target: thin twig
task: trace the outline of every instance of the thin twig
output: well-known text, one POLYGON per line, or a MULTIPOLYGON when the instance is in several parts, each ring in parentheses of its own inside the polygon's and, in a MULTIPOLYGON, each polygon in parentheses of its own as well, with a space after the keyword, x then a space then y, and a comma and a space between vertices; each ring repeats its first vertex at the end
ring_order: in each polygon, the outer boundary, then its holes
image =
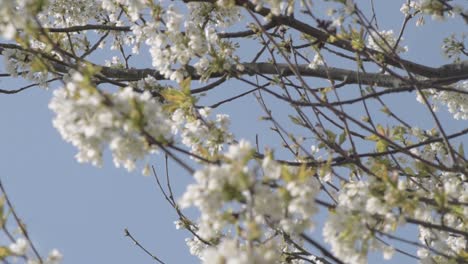
POLYGON ((44 263, 43 262, 42 258, 34 245, 34 244, 30 238, 27 230, 26 229, 24 225, 18 216, 8 196, 1 180, 0 178, 0 189, 4 195, 6 201, 8 206, 9 207, 12 214, 22 233, 28 242, 28 243, 31 247, 31 248, 39 263, 40 264, 44 263))
POLYGON ((156 261, 161 264, 165 264, 165 262, 164 262, 156 256, 154 255, 150 252, 137 241, 131 234, 126 227, 124 230, 124 234, 125 236, 130 238, 135 244, 137 246, 142 250, 148 255, 156 261))

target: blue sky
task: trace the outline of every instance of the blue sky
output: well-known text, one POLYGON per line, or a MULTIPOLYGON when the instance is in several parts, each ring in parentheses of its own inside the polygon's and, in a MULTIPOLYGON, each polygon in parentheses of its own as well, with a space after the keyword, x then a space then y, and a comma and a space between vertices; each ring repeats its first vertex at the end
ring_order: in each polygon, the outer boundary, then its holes
MULTIPOLYGON (((51 122, 53 115, 47 106, 53 91, 36 88, 15 95, 0 95, 0 119, 2 123, 0 131, 0 176, 18 213, 26 224, 33 240, 43 256, 53 248, 58 248, 64 255, 64 264, 85 263, 154 263, 123 234, 126 227, 145 247, 168 263, 197 263, 196 259, 189 254, 184 239, 189 233, 175 229, 176 215, 161 195, 153 178, 142 176, 139 172, 129 173, 122 169, 115 169, 107 152, 103 168, 97 168, 84 164, 78 164, 75 160, 76 148, 63 141, 51 122)), ((449 61, 443 60, 440 49, 442 38, 448 36, 450 32, 467 32, 460 18, 448 23, 434 22, 427 18, 428 25, 417 29, 412 22, 403 44, 410 46, 406 57, 414 61, 432 66, 438 66, 449 61)), ((254 139, 256 134, 267 134, 261 138, 264 145, 272 145, 278 139, 268 131, 268 126, 257 121, 262 112, 251 95, 236 102, 222 107, 217 111, 231 114, 233 130, 238 138, 254 139)), ((411 120, 422 126, 433 126, 432 121, 423 107, 411 95, 404 98, 394 98, 387 101, 401 113, 412 113, 411 120)), ((399 11, 402 1, 375 1, 381 28, 399 30, 403 16, 399 11)), ((180 195, 192 178, 170 161, 171 177, 176 194, 180 195)), ((453 131, 466 127, 466 123, 450 121, 448 115, 441 113, 444 123, 453 131)), ((17 89, 21 85, 15 80, 0 79, 0 89, 17 89)), ((163 158, 154 156, 150 158, 161 176, 165 171, 163 158)), ((218 92, 212 101, 227 96, 228 92, 218 92)), ((240 49, 239 54, 248 51, 240 49)), ((392 263, 397 263, 399 259, 394 259, 392 263)), ((228 85, 223 88, 235 88, 228 85)))

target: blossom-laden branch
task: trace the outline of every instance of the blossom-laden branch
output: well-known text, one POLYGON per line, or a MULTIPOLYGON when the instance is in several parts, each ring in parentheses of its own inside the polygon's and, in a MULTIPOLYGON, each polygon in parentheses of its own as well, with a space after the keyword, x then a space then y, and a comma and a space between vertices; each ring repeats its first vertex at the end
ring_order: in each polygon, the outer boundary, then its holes
MULTIPOLYGON (((139 168, 145 176, 154 173, 160 191, 179 217, 176 227, 187 229, 194 237, 186 239, 190 252, 205 263, 366 263, 370 252, 379 251, 387 259, 398 253, 425 263, 463 263, 467 261, 467 160, 461 143, 466 137, 468 130, 451 131, 436 113, 440 105, 444 105, 456 120, 468 120, 468 60, 462 58, 467 54, 464 44, 455 36, 445 39, 443 50, 453 61, 439 67, 430 67, 402 57, 408 50, 404 38, 413 19, 422 27, 427 15, 445 19, 451 16, 466 17, 461 7, 446 1, 404 1, 400 10, 404 16, 399 33, 380 29, 376 9, 371 0, 371 19, 355 1, 342 1, 330 7, 325 1, 319 5, 330 8, 326 15, 317 13, 309 1, 245 0, 187 0, 173 5, 160 1, 107 0, 96 3, 92 0, 66 1, 67 7, 59 0, 17 7, 21 1, 12 1, 0 7, 0 34, 11 41, 0 43, 0 53, 6 60, 4 78, 23 78, 42 87, 59 80, 49 107, 55 114, 53 123, 63 138, 78 149, 76 160, 101 166, 104 150, 108 145, 115 165, 131 171, 139 168), (262 142, 266 137, 257 134, 255 145, 231 133, 229 115, 213 113, 252 94, 263 112, 262 121, 270 125, 279 142, 262 142), (163 188, 154 168, 150 170, 149 157, 160 152, 173 160, 195 179, 178 201, 173 195, 168 172, 166 175, 167 188, 163 188), (434 124, 419 128, 410 113, 403 115, 387 97, 400 98, 411 92, 424 105, 434 124), (406 224, 419 229, 419 237, 399 237, 396 232, 406 224), (95 54, 100 48, 119 54, 97 64, 95 54), (326 218, 321 237, 311 237, 311 232, 317 225, 318 214, 326 218), (229 84, 237 86, 227 98, 210 96, 213 90, 228 89, 229 84), (186 207, 196 207, 200 214, 198 220, 191 220, 183 213, 186 207), (392 242, 399 241, 417 248, 417 256, 392 242), (150 58, 152 67, 141 66, 139 59, 150 58), (209 82, 193 89, 194 81, 209 82)), ((155 260, 162 263, 127 232, 127 236, 155 260)), ((26 90, 26 86, 19 89, 1 89, 0 93, 11 94, 26 90)))
MULTIPOLYGON (((306 64, 295 65, 298 73, 304 77, 315 77, 337 81, 344 81, 348 84, 353 84, 370 85, 380 87, 406 89, 413 87, 413 80, 408 78, 380 73, 364 73, 362 72, 318 65, 312 67, 306 64)), ((215 73, 210 75, 210 78, 217 78, 225 76, 227 74, 235 76, 248 75, 268 75, 293 76, 294 74, 286 63, 273 64, 265 62, 261 63, 241 63, 236 65, 224 72, 215 73), (236 69, 241 68, 241 70, 236 69)), ((445 65, 435 70, 438 74, 439 78, 426 78, 420 77, 418 81, 422 87, 431 87, 455 83, 461 80, 468 78, 468 61, 465 61, 461 64, 451 65, 445 65)), ((150 76, 158 80, 166 80, 167 78, 157 71, 153 69, 122 69, 109 67, 98 65, 94 65, 104 77, 117 81, 138 81, 150 76)), ((71 67, 59 62, 52 62, 52 69, 59 73, 67 73, 71 67)), ((192 80, 198 80, 204 77, 196 72, 195 68, 190 66, 186 66, 186 70, 192 80)), ((0 55, 4 51, 0 42, 0 55)), ((4 93, 13 93, 6 90, 4 93)), ((4 45, 7 47, 13 47, 10 45, 4 45)), ((34 50, 29 53, 35 54, 34 50)), ((20 91, 13 91, 15 93, 20 91)), ((82 63, 88 63, 83 61, 82 63)))

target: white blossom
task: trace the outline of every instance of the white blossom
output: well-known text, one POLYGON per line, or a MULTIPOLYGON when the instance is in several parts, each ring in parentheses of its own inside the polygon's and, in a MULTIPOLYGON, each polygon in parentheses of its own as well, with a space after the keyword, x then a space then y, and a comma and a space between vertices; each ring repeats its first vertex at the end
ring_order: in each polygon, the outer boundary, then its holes
POLYGON ((117 167, 123 166, 130 171, 135 169, 137 161, 143 159, 146 155, 155 151, 157 147, 149 144, 145 134, 149 135, 155 138, 170 138, 170 121, 163 112, 160 103, 151 96, 149 92, 137 93, 130 87, 125 88, 114 94, 104 94, 90 88, 86 88, 85 84, 81 83, 82 75, 75 73, 72 80, 66 84, 64 88, 56 90, 49 106, 56 114, 53 123, 65 140, 70 142, 79 149, 76 157, 79 162, 88 162, 99 167, 102 163, 102 155, 105 144, 109 144, 113 157, 114 162, 117 167))
POLYGON ((53 249, 49 254, 46 260, 46 264, 58 264, 62 262, 63 256, 57 249, 53 249))
MULTIPOLYGON (((393 30, 382 30, 384 31, 375 32, 371 32, 367 40, 367 46, 378 51, 385 52, 390 52, 394 50, 396 53, 400 53, 407 52, 409 48, 399 45, 395 47, 397 39, 395 38, 393 30)), ((404 39, 401 39, 400 41, 400 42, 404 39)))
POLYGON ((468 120, 468 81, 463 81, 456 84, 454 88, 461 91, 460 93, 457 92, 447 91, 435 92, 434 96, 432 97, 434 101, 439 102, 447 106, 449 112, 452 113, 455 119, 468 120), (466 92, 462 94, 461 92, 466 92))
POLYGON ((15 242, 9 245, 9 248, 12 253, 18 255, 25 255, 27 250, 29 246, 28 241, 24 238, 18 238, 15 242))
MULTIPOLYGON (((374 183, 358 181, 359 182, 349 182, 343 187, 338 198, 339 202, 338 207, 329 216, 323 229, 324 240, 330 244, 333 252, 346 263, 367 263, 367 256, 370 251, 376 251, 381 250, 386 258, 390 258, 392 254, 393 250, 381 242, 376 238, 372 227, 386 233, 394 231, 394 226, 402 224, 401 220, 394 213, 392 206, 396 201, 393 202, 388 198, 383 201, 372 195, 372 190, 374 183), (374 217, 379 214, 381 217, 374 217)), ((393 190, 395 193, 400 191, 393 190)), ((388 193, 384 196, 389 197, 388 193)), ((392 192, 391 188, 388 192, 392 192)))
MULTIPOLYGON (((313 216, 317 211, 314 200, 318 193, 320 186, 319 181, 312 175, 295 176, 291 179, 287 178, 287 183, 284 188, 290 198, 286 199, 283 193, 266 185, 263 181, 282 181, 282 173, 281 166, 267 156, 261 163, 253 160, 251 143, 241 139, 237 144, 232 144, 223 156, 228 159, 225 164, 217 165, 208 165, 194 173, 195 183, 188 186, 186 191, 178 203, 183 208, 194 206, 200 210, 200 216, 197 222, 198 234, 205 239, 222 238, 227 244, 223 242, 215 247, 210 247, 205 250, 201 258, 207 263, 216 263, 233 258, 243 263, 252 263, 253 259, 262 264, 266 255, 257 255, 256 251, 263 251, 262 246, 251 250, 243 244, 253 236, 257 239, 268 239, 267 234, 275 230, 268 227, 267 222, 286 232, 291 235, 299 234, 313 228, 313 216), (239 233, 229 220, 231 214, 235 214, 239 225, 246 229, 246 232, 239 233), (226 255, 224 246, 236 251, 236 255, 226 255), (264 174, 258 175, 258 169, 261 165, 264 174), (238 247, 232 248, 236 236, 238 247)), ((293 175, 299 171, 290 169, 289 175, 293 175)), ((266 259, 266 263, 271 263, 270 257, 266 259)))
POLYGON ((172 115, 172 119, 173 123, 171 129, 173 133, 178 133, 181 137, 181 142, 188 147, 190 147, 192 152, 198 154, 202 154, 201 151, 206 148, 210 154, 214 154, 222 150, 225 143, 230 143, 233 137, 229 130, 229 126, 230 120, 228 115, 222 114, 216 115, 214 120, 210 120, 211 110, 207 108, 196 110, 199 118, 194 118, 191 114, 187 114, 181 109, 176 110, 172 115))
POLYGON ((324 62, 322 57, 321 54, 317 53, 316 53, 313 59, 309 65, 309 68, 313 69, 317 69, 319 66, 324 65, 324 62))
POLYGON ((218 264, 229 263, 248 264, 252 263, 261 264, 267 264, 276 262, 278 257, 278 253, 274 249, 274 247, 262 246, 251 248, 240 245, 234 240, 229 240, 225 239, 215 248, 209 247, 203 251, 202 259, 204 264, 218 264))

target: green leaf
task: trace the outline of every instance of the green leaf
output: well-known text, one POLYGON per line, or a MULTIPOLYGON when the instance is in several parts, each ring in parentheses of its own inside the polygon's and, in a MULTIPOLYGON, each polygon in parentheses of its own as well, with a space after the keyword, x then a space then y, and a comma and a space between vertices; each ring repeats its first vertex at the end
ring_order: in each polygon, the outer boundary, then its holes
POLYGON ((373 134, 371 135, 366 137, 365 139, 373 141, 379 141, 380 139, 380 137, 375 134, 373 134))
POLYGON ((404 167, 404 172, 409 175, 412 176, 416 175, 415 174, 412 168, 410 167, 406 167, 405 169, 404 167))
POLYGON ((191 89, 190 91, 191 85, 191 77, 187 77, 187 78, 180 82, 180 86, 182 91, 185 95, 190 96, 191 94, 191 89))
POLYGON ((43 60, 36 56, 32 59, 30 66, 31 64, 31 70, 34 72, 47 72, 48 69, 47 66, 43 60))
POLYGON ((290 182, 294 180, 294 176, 290 171, 288 167, 284 166, 282 166, 281 169, 281 178, 286 182, 290 182))
POLYGON ((315 172, 314 168, 312 168, 306 165, 307 164, 302 164, 299 168, 298 174, 297 175, 297 179, 301 182, 305 182, 311 177, 315 174, 315 172))
POLYGON ((260 239, 263 233, 263 231, 261 227, 254 221, 249 221, 247 225, 247 239, 250 240, 255 240, 260 239))
POLYGON ((303 126, 303 124, 301 120, 297 117, 295 116, 289 115, 289 117, 293 123, 299 125, 303 126))
POLYGON ((245 198, 239 190, 234 186, 229 184, 225 184, 223 187, 223 193, 222 191, 223 199, 226 201, 234 201, 245 202, 245 198))
POLYGON ((346 131, 344 132, 341 134, 340 133, 339 140, 338 144, 341 145, 345 142, 347 134, 346 131))
POLYGON ((336 136, 337 135, 330 130, 325 130, 325 132, 330 143, 331 142, 335 142, 336 136))
POLYGON ((379 152, 383 152, 387 151, 388 144, 387 142, 383 140, 379 140, 378 142, 377 140, 376 146, 376 150, 379 152))
POLYGON ((388 107, 384 106, 386 107, 383 107, 379 110, 382 112, 388 115, 392 114, 391 113, 388 107))
POLYGON ((405 128, 401 126, 398 126, 393 129, 392 134, 393 134, 392 139, 402 141, 402 143, 405 139, 404 136, 406 132, 406 128, 405 128))
POLYGON ((10 249, 8 247, 4 246, 0 246, 0 260, 3 260, 12 255, 12 253, 10 249))
POLYGON ((319 174, 320 178, 326 177, 325 176, 326 174, 330 172, 332 160, 332 156, 330 154, 329 156, 326 163, 321 167, 320 166, 319 174))
POLYGON ((383 135, 381 136, 385 136, 387 134, 385 129, 382 125, 378 124, 377 126, 377 130, 378 134, 383 135))

